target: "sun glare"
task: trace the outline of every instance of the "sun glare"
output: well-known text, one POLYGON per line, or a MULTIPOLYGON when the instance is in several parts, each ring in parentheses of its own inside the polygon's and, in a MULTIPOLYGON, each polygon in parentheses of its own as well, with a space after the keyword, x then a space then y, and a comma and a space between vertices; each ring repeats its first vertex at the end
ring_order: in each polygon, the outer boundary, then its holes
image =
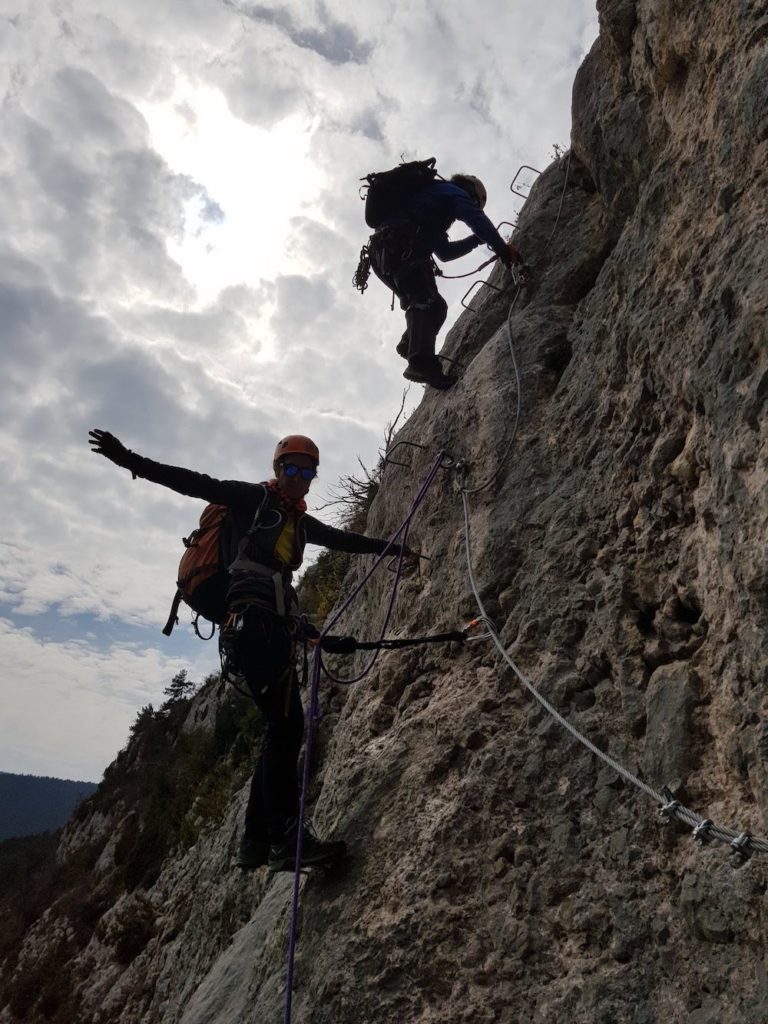
POLYGON ((198 293, 201 305, 213 300, 224 287, 240 283, 256 285, 262 277, 273 278, 277 270, 300 270, 286 256, 285 247, 290 218, 308 209, 308 200, 322 182, 322 174, 308 157, 312 123, 297 117, 288 118, 269 129, 249 125, 233 116, 221 92, 179 80, 173 99, 159 104, 143 104, 140 108, 149 125, 153 146, 175 173, 185 174, 204 188, 208 196, 200 196, 187 203, 185 237, 181 243, 168 240, 169 252, 198 293))

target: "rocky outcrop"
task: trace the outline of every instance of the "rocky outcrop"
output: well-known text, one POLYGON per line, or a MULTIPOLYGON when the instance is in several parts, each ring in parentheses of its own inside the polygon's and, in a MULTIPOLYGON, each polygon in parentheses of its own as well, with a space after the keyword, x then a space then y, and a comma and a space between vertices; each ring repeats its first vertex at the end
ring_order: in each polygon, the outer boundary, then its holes
MULTIPOLYGON (((722 823, 764 834, 768 826, 768 705, 765 698, 768 628, 768 322, 767 317, 768 13, 750 0, 692 4, 670 0, 598 2, 602 32, 575 80, 572 151, 541 174, 520 217, 515 240, 533 264, 534 283, 518 300, 508 321, 522 372, 522 418, 514 446, 492 486, 470 497, 470 528, 481 595, 516 663, 554 705, 596 743, 656 787, 672 784, 691 806, 722 823)), ((308 1024, 511 1022, 762 1024, 768 1014, 768 977, 765 966, 768 859, 733 862, 725 847, 696 848, 684 827, 662 825, 652 804, 560 729, 524 692, 491 646, 477 642, 460 651, 428 648, 386 652, 363 685, 326 688, 313 789, 319 831, 345 834, 354 854, 343 874, 304 882, 293 1019, 308 1024)), ((155 884, 108 909, 97 934, 70 965, 84 1021, 204 1024, 281 1020, 290 879, 239 878, 229 869, 244 792, 240 790, 223 824, 165 865, 155 884), (123 964, 110 941, 110 921, 135 916, 138 952, 123 964)), ((410 468, 388 466, 367 527, 377 535, 396 526, 437 449, 467 463, 470 488, 488 478, 506 444, 517 401, 505 330, 512 292, 500 269, 486 288, 448 336, 444 352, 464 365, 462 382, 448 395, 428 394, 398 437, 427 446, 413 451, 410 468)), ((430 561, 402 583, 393 629, 400 635, 452 628, 475 613, 464 560, 462 511, 451 472, 440 474, 415 522, 412 537, 430 561)), ((344 625, 357 636, 373 635, 389 581, 374 581, 344 625)), ((37 924, 21 958, 33 958, 67 923, 61 912, 37 924)))

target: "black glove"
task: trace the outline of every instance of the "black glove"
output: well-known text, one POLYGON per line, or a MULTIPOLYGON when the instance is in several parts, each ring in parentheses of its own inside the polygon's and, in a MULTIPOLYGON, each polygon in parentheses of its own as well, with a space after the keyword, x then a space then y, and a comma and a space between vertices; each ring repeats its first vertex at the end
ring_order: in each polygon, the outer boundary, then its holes
POLYGON ((93 452, 102 455, 117 465, 126 468, 131 468, 133 461, 133 452, 128 449, 113 435, 107 431, 96 429, 89 431, 89 443, 93 452))
POLYGON ((323 637, 320 643, 321 648, 329 653, 344 654, 349 654, 354 653, 357 648, 357 643, 354 637, 350 636, 340 636, 328 635, 323 637))
POLYGON ((502 254, 499 255, 499 259, 508 269, 515 265, 522 265, 523 260, 519 250, 513 243, 508 242, 506 251, 502 254))
POLYGON ((404 559, 412 558, 415 553, 406 545, 402 545, 397 543, 392 545, 388 553, 388 557, 400 558, 401 553, 404 559))
POLYGON ((403 561, 403 565, 415 568, 418 566, 421 559, 429 559, 418 551, 411 548, 407 545, 402 546, 403 561))

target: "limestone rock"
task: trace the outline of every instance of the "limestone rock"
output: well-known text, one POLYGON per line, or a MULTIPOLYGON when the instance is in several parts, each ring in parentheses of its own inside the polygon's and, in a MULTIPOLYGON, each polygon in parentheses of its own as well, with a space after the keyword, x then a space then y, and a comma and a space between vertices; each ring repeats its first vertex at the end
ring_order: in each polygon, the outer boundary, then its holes
MULTIPOLYGON (((532 264, 535 282, 515 301, 504 270, 452 329, 443 350, 466 367, 461 382, 447 394, 428 393, 398 437, 428 446, 405 467, 388 466, 367 526, 377 536, 397 526, 438 448, 466 464, 469 489, 483 485, 499 438, 508 438, 518 396, 509 350, 511 336, 520 368, 523 412, 514 445, 490 486, 468 497, 475 578, 519 671, 596 744, 656 786, 679 778, 692 807, 726 825, 764 835, 768 826, 768 768, 762 731, 768 642, 768 288, 768 91, 768 14, 756 0, 599 0, 601 32, 574 83, 572 151, 543 171, 521 213, 515 240, 532 264)), ((302 890, 293 1020, 298 1024, 525 1021, 585 1024, 766 1021, 766 858, 735 867, 722 845, 700 850, 682 827, 662 826, 652 802, 610 772, 542 711, 491 647, 477 643, 458 653, 436 648, 385 659, 363 685, 329 693, 312 792, 317 829, 345 835, 353 854, 341 876, 309 878, 302 890)), ((71 904, 57 903, 28 931, 16 968, 31 977, 46 953, 65 965, 87 1024, 228 1024, 236 1020, 279 1021, 284 980, 289 884, 230 871, 246 791, 240 789, 221 825, 166 861, 140 903, 99 906, 97 884, 86 894, 96 924, 83 943, 71 904), (111 937, 133 907, 138 919, 121 964, 111 937)), ((463 514, 450 473, 442 472, 413 524, 430 566, 406 581, 391 627, 396 636, 454 627, 476 612, 463 557, 463 514)), ((116 855, 108 834, 123 830, 129 806, 94 814, 64 838, 68 850, 99 849, 93 880, 108 878, 116 855)), ((381 608, 389 580, 376 579, 344 627, 363 636, 381 608)), ((22 1019, 5 1006, 0 1022, 16 1024, 22 1019)))

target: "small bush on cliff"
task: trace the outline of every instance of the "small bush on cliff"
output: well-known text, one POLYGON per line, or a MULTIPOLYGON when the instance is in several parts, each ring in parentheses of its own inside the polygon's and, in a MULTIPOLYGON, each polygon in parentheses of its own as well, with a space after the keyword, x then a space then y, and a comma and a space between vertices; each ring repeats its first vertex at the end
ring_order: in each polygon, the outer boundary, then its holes
POLYGON ((22 1021, 26 1024, 70 1024, 81 1019, 79 1002, 70 973, 61 967, 77 951, 64 935, 60 935, 53 941, 48 941, 37 958, 25 962, 17 971, 2 991, 3 1002, 7 1004, 15 1020, 22 1021))
POLYGON ((229 804, 233 777, 247 761, 251 760, 262 730, 260 714, 252 703, 238 697, 233 697, 217 710, 214 729, 177 733, 176 708, 170 716, 166 708, 150 715, 144 712, 133 741, 141 752, 131 763, 120 782, 120 795, 135 812, 134 819, 125 823, 114 853, 128 891, 153 884, 160 872, 165 858, 175 846, 188 847, 194 843, 202 830, 222 818, 229 804))
POLYGON ((404 411, 407 392, 403 392, 401 405, 393 421, 387 424, 382 444, 379 449, 375 467, 370 471, 358 456, 360 473, 340 476, 335 489, 330 491, 330 499, 319 509, 336 508, 339 526, 359 532, 364 531, 371 505, 379 490, 385 466, 385 460, 399 425, 405 420, 404 411))
POLYGON ((156 932, 156 920, 154 907, 147 898, 138 897, 125 907, 120 917, 114 923, 106 940, 113 945, 116 962, 127 966, 143 951, 156 932))
MULTIPOLYGON (((400 408, 394 420, 387 425, 375 468, 370 471, 359 458, 360 473, 341 476, 329 499, 320 509, 336 508, 338 526, 358 532, 365 532, 369 510, 380 487, 387 452, 391 447, 396 430, 403 421, 406 392, 402 397, 400 408)), ((325 620, 337 601, 352 555, 325 549, 319 556, 313 565, 306 569, 297 588, 302 609, 312 621, 319 625, 325 620)))
POLYGON ((306 570, 298 588, 298 592, 302 610, 315 623, 319 625, 324 621, 337 601, 343 580, 349 566, 351 556, 347 554, 328 550, 321 553, 314 564, 306 570))

